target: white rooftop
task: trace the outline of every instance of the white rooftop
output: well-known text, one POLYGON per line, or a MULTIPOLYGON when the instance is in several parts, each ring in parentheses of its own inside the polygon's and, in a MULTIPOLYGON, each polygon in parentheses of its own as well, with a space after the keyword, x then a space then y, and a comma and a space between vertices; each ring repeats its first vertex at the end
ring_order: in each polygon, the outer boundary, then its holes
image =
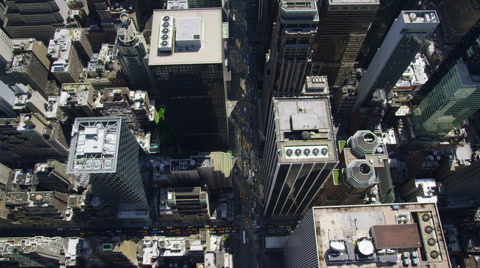
POLYGON ((60 29, 55 32, 54 39, 50 39, 48 47, 48 53, 54 61, 53 60, 51 72, 63 72, 68 70, 69 65, 70 49, 72 49, 72 43, 73 37, 72 32, 68 29, 60 29))
POLYGON ((122 123, 121 118, 98 117, 96 118, 77 118, 73 127, 72 134, 72 141, 71 150, 68 163, 68 171, 76 173, 95 173, 114 172, 116 169, 116 157, 118 150, 120 127, 122 123))
POLYGON ((221 8, 205 8, 201 9, 185 9, 155 10, 153 16, 151 43, 151 47, 149 61, 150 66, 162 65, 193 64, 223 63, 224 59, 223 47, 222 18, 222 12, 221 8), (162 19, 165 15, 172 17, 177 31, 177 41, 184 42, 188 39, 195 42, 200 43, 200 47, 191 51, 187 51, 167 53, 159 53, 157 50, 159 43, 160 28, 163 23, 162 19), (199 39, 194 39, 198 36, 199 39))

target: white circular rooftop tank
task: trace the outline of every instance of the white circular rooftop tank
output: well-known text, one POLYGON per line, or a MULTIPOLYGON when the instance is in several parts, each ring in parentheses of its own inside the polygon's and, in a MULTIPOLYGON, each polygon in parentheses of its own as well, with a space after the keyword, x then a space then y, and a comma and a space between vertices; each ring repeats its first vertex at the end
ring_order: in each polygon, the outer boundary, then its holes
POLYGON ((345 250, 345 246, 343 242, 339 241, 331 241, 330 243, 330 247, 335 250, 337 251, 341 251, 345 250))
POLYGON ((367 240, 363 239, 365 240, 360 240, 357 245, 360 252, 362 254, 366 256, 373 254, 374 250, 374 247, 371 241, 367 240))

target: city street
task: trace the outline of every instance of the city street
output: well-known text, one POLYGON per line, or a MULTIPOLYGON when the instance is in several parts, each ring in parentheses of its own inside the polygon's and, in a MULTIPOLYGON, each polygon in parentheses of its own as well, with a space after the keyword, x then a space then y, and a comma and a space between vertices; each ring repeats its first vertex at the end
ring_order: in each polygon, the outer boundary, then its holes
POLYGON ((230 120, 233 126, 234 156, 234 181, 235 207, 239 229, 235 236, 235 267, 269 267, 268 260, 263 253, 263 237, 259 235, 259 231, 262 226, 261 216, 253 185, 256 179, 256 172, 258 167, 254 147, 258 135, 257 116, 256 110, 258 101, 256 53, 262 53, 254 48, 251 41, 255 27, 256 4, 239 0, 230 1, 230 41, 229 58, 232 74, 231 86, 228 99, 237 101, 230 120))

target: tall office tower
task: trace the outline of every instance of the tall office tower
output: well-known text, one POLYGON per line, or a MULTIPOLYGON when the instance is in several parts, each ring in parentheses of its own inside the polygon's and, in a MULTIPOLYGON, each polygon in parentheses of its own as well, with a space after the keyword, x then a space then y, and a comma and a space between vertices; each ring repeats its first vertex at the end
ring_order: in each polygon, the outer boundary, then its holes
POLYGON ((152 91, 148 91, 150 98, 155 99, 157 104, 163 104, 166 109, 166 117, 172 125, 179 143, 184 149, 201 150, 223 150, 228 143, 229 138, 227 122, 226 101, 226 72, 224 50, 224 43, 226 36, 222 29, 222 10, 218 8, 209 8, 207 9, 166 10, 156 10, 153 15, 152 38, 149 63, 157 88, 152 91), (176 35, 172 34, 175 26, 176 35))
POLYGON ((442 21, 442 25, 445 41, 455 43, 460 41, 463 36, 475 25, 480 18, 480 1, 476 0, 462 0, 458 1, 448 0, 443 0, 439 6, 439 13, 441 17, 442 21))
POLYGON ((262 33, 263 39, 263 45, 262 49, 267 52, 269 48, 270 50, 272 39, 272 29, 273 23, 277 20, 278 16, 279 6, 280 0, 257 0, 258 5, 257 22, 256 28, 258 33, 262 33))
POLYGON ((261 164, 259 169, 258 190, 259 198, 264 208, 264 215, 293 217, 301 215, 310 205, 327 179, 331 178, 333 170, 337 165, 338 161, 337 151, 331 118, 330 105, 328 97, 300 97, 298 98, 274 98, 272 104, 266 135, 265 147, 261 164))
POLYGON ((417 136, 445 136, 477 110, 480 104, 480 77, 470 72, 468 65, 459 63, 452 68, 448 72, 418 106, 414 110, 412 118, 417 136))
POLYGON ((55 32, 54 38, 50 40, 48 47, 48 55, 52 61, 51 72, 56 79, 61 83, 72 83, 79 82, 84 67, 81 60, 80 54, 76 47, 78 46, 82 47, 80 40, 81 34, 77 31, 75 32, 70 29, 60 29, 55 32), (79 45, 75 46, 74 42, 80 43, 79 45))
POLYGON ((393 185, 390 173, 390 169, 388 153, 385 145, 380 143, 380 137, 378 137, 370 131, 362 130, 356 132, 347 142, 339 141, 339 159, 340 163, 337 167, 338 171, 334 173, 333 178, 326 181, 314 203, 321 206, 332 205, 345 205, 362 204, 375 201, 389 203, 395 201, 393 190, 393 185))
POLYGON ((319 21, 312 59, 311 75, 326 75, 331 86, 338 87, 344 84, 346 77, 350 74, 352 69, 355 64, 355 61, 380 2, 379 0, 323 0, 319 4, 319 21))
POLYGON ((457 64, 467 64, 468 68, 471 73, 476 75, 480 74, 480 59, 478 56, 480 52, 480 45, 477 45, 480 39, 480 22, 477 22, 454 48, 437 68, 428 80, 415 95, 412 101, 412 105, 419 105, 433 90, 439 83, 451 70, 457 64))
POLYGON ((46 98, 47 94, 48 75, 50 68, 50 62, 46 55, 47 53, 47 47, 42 42, 31 39, 12 39, 14 56, 11 64, 7 68, 7 73, 15 82, 30 86, 35 90, 39 92, 46 98))
POLYGON ((438 210, 435 204, 399 203, 391 203, 389 204, 353 206, 341 206, 313 207, 303 219, 285 243, 283 252, 285 267, 334 267, 351 266, 370 268, 384 266, 406 267, 411 265, 415 267, 425 268, 429 267, 446 268, 451 267, 448 253, 446 240, 444 236, 438 210))
POLYGON ((313 43, 318 22, 318 12, 315 0, 282 0, 279 4, 279 16, 273 27, 272 44, 266 65, 265 92, 269 95, 264 97, 270 101, 272 96, 280 97, 283 96, 295 96, 299 94, 305 81, 313 43))
POLYGON ((92 186, 92 194, 106 201, 115 204, 124 203, 134 203, 148 207, 146 196, 138 163, 138 154, 139 146, 124 119, 112 117, 95 117, 91 118, 76 118, 73 127, 71 145, 67 168, 67 174, 79 175, 80 180, 88 181, 92 186))
POLYGON ((144 92, 143 96, 146 99, 141 99, 142 94, 141 90, 137 92, 131 91, 126 87, 121 88, 105 88, 103 95, 103 108, 97 107, 97 109, 102 116, 119 117, 123 117, 131 130, 136 134, 137 134, 149 131, 154 118, 155 110, 153 106, 151 106, 148 97, 148 93, 144 92), (135 99, 136 94, 141 94, 136 97, 135 99))
POLYGON ((43 116, 37 113, 30 113, 28 114, 21 114, 18 120, 17 130, 33 144, 44 157, 55 157, 64 160, 68 154, 69 148, 61 127, 59 123, 47 121, 43 116))
POLYGON ((66 164, 60 162, 56 160, 49 160, 45 163, 37 163, 34 168, 34 180, 37 184, 35 189, 42 191, 55 191, 59 192, 66 193, 74 188, 75 184, 74 178, 70 175, 66 173, 66 164))
POLYGON ((68 118, 72 123, 76 117, 92 117, 97 116, 96 106, 94 100, 94 89, 90 83, 66 83, 62 85, 62 89, 59 101, 58 102, 59 107, 68 118))
POLYGON ((34 38, 46 44, 53 37, 55 29, 64 27, 68 14, 68 7, 65 0, 46 0, 20 1, 15 0, 6 2, 6 8, 5 12, 6 20, 3 26, 4 28, 12 38, 34 38))
POLYGON ((421 2, 417 0, 404 0, 402 1, 381 1, 378 9, 370 27, 357 57, 357 60, 361 68, 367 69, 374 56, 392 25, 402 10, 419 10, 421 2))
POLYGON ((369 103, 375 90, 384 90, 388 97, 391 90, 415 57, 418 52, 425 43, 427 39, 439 23, 438 16, 434 10, 424 11, 416 10, 414 11, 402 11, 395 22, 392 26, 379 49, 376 53, 369 67, 363 76, 357 88, 357 100, 352 112, 356 111, 361 106, 369 103))
POLYGON ((469 166, 462 169, 447 177, 442 183, 444 187, 447 197, 468 197, 474 200, 479 200, 478 193, 479 192, 474 189, 478 189, 478 185, 480 181, 480 161, 476 161, 469 166))
POLYGON ((72 37, 72 43, 74 47, 75 47, 83 66, 87 66, 87 64, 90 60, 91 57, 93 53, 92 47, 86 35, 86 33, 84 29, 80 29, 76 28, 77 29, 68 29, 71 33, 72 37))
POLYGON ((210 211, 208 193, 200 188, 202 187, 175 187, 173 188, 168 188, 168 198, 166 202, 170 207, 174 216, 177 220, 181 220, 191 222, 202 222, 210 220, 210 211))
POLYGON ((130 85, 133 89, 140 90, 149 90, 153 89, 153 78, 149 69, 147 51, 149 48, 142 34, 137 31, 128 14, 125 13, 120 16, 123 25, 117 28, 117 41, 116 41, 118 53, 118 59, 122 69, 125 74, 130 85))

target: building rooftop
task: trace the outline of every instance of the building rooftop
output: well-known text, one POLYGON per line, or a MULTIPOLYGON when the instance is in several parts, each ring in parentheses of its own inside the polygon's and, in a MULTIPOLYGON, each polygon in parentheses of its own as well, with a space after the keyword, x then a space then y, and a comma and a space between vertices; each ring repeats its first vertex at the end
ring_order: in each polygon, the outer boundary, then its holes
POLYGON ((170 171, 174 172, 175 171, 196 170, 201 167, 210 167, 212 166, 211 159, 209 156, 191 156, 190 159, 177 159, 171 160, 170 165, 170 171))
POLYGON ((49 42, 48 49, 48 53, 53 60, 51 72, 62 72, 67 71, 69 67, 69 63, 70 51, 72 48, 72 42, 74 38, 73 33, 70 29, 60 29, 55 32, 54 38, 49 42))
POLYGON ((59 105, 62 106, 68 106, 72 105, 79 106, 89 105, 93 105, 93 86, 89 83, 63 83, 62 86, 62 91, 60 96, 59 105))
POLYGON ((380 4, 380 0, 329 0, 329 5, 378 5, 380 4))
POLYGON ((326 97, 322 98, 279 98, 274 100, 275 124, 277 135, 277 140, 279 152, 281 156, 280 161, 329 161, 336 160, 337 156, 331 119, 329 99, 326 97))
POLYGON ((222 13, 221 8, 208 8, 203 9, 185 9, 155 10, 153 16, 151 47, 149 61, 149 66, 164 65, 198 64, 221 63, 224 61, 222 24, 222 13), (162 48, 161 42, 167 42, 166 48, 162 48), (174 26, 176 30, 176 37, 173 33, 174 26))
POLYGON ((426 72, 426 61, 419 52, 415 57, 415 58, 412 62, 403 73, 401 78, 397 82, 395 86, 398 90, 406 87, 410 88, 415 85, 421 85, 425 84, 428 79, 428 76, 426 72))
POLYGON ((9 72, 25 72, 27 71, 27 67, 30 62, 34 56, 33 52, 26 52, 28 53, 23 53, 16 55, 14 55, 11 66, 10 67, 8 71, 9 72))
POLYGON ((381 265, 400 265, 414 264, 418 267, 450 267, 449 258, 437 209, 436 204, 404 203, 390 204, 341 206, 313 207, 314 222, 316 231, 318 255, 320 260, 320 267, 343 267, 347 266, 377 267, 381 265))
POLYGON ((372 235, 376 238, 374 241, 374 245, 376 249, 400 249, 419 248, 421 244, 420 237, 417 228, 417 224, 398 224, 396 225, 376 225, 371 227, 371 231, 372 235))
POLYGON ((437 24, 439 23, 439 19, 437 14, 435 10, 406 10, 408 11, 403 11, 401 12, 403 19, 405 23, 430 23, 437 24))
POLYGON ((72 141, 68 164, 68 173, 110 173, 116 171, 118 150, 120 139, 120 127, 124 122, 121 118, 111 117, 99 117, 95 118, 76 118, 72 132, 72 141))

